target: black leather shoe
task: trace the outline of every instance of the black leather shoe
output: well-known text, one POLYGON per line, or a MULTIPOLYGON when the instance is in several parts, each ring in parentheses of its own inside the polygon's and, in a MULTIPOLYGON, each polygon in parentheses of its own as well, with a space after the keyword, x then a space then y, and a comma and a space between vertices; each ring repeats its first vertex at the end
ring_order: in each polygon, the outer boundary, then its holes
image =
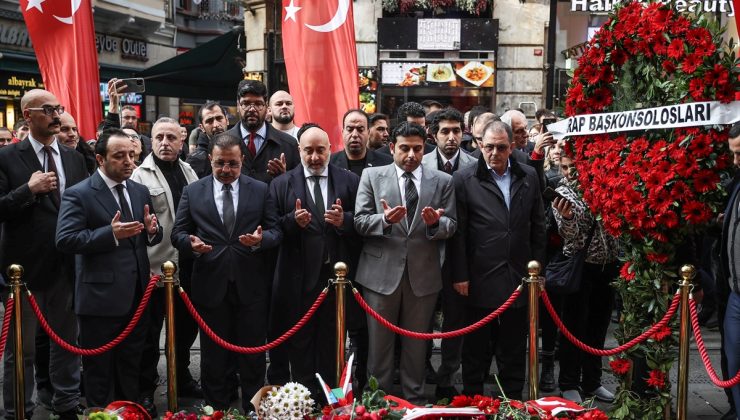
POLYGON ((189 381, 179 385, 177 390, 179 397, 196 399, 203 398, 203 394, 202 389, 199 383, 193 379, 189 381))
POLYGON ((447 402, 446 406, 451 402, 454 397, 460 394, 454 386, 449 386, 451 387, 437 385, 435 392, 435 403, 446 398, 447 402))
POLYGON ((58 416, 58 420, 78 420, 79 416, 83 415, 84 411, 87 408, 83 405, 79 404, 68 411, 60 412, 54 411, 54 415, 58 416))
POLYGON ((543 363, 542 368, 539 384, 540 384, 540 389, 544 392, 553 392, 555 389, 554 368, 554 364, 550 361, 549 363, 545 362, 543 363))
POLYGON ((158 417, 158 413, 153 401, 153 397, 151 396, 143 396, 139 402, 139 403, 149 414, 153 419, 158 417))

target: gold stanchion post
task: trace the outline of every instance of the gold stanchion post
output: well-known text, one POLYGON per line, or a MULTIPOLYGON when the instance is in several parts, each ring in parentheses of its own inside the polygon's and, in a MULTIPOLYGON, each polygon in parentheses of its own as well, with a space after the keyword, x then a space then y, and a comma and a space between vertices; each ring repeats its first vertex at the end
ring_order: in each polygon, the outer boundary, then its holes
POLYGON ((346 278, 348 271, 348 267, 346 263, 342 262, 337 262, 334 266, 334 270, 336 278, 334 281, 336 293, 336 386, 341 388, 341 376, 344 369, 345 359, 346 331, 345 314, 345 287, 348 283, 346 278))
POLYGON ((13 316, 14 326, 14 350, 15 372, 15 420, 23 420, 25 416, 25 379, 24 375, 22 325, 22 283, 23 267, 16 264, 8 266, 7 273, 10 279, 11 295, 15 299, 13 316))
POLYGON ((689 345, 689 314, 688 301, 692 286, 691 281, 696 276, 696 271, 694 265, 685 265, 680 268, 680 273, 682 280, 679 285, 680 291, 680 316, 679 349, 678 383, 677 420, 688 420, 688 391, 689 345))
POLYGON ((529 326, 529 352, 528 356, 529 374, 529 399, 534 400, 538 398, 539 389, 538 378, 538 355, 539 301, 539 295, 541 290, 542 280, 540 276, 541 270, 541 266, 539 262, 533 260, 528 263, 528 271, 529 277, 526 281, 528 285, 529 326))
POLYGON ((173 413, 177 411, 178 404, 177 399, 176 348, 176 340, 174 302, 174 294, 175 282, 174 275, 177 269, 176 265, 172 261, 167 261, 162 264, 161 269, 164 276, 163 282, 165 290, 165 299, 166 341, 167 381, 167 388, 168 410, 173 413))

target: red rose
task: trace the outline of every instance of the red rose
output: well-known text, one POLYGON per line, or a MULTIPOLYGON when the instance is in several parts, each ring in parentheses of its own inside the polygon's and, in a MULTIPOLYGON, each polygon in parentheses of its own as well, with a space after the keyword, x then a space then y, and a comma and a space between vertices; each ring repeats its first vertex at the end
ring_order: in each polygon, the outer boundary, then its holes
POLYGON ((648 385, 658 388, 661 388, 665 386, 665 373, 661 371, 657 370, 652 370, 649 375, 647 382, 648 385))
POLYGON ((473 405, 472 403, 472 399, 470 397, 463 395, 457 395, 455 396, 454 396, 450 404, 450 406, 455 407, 467 407, 473 405))

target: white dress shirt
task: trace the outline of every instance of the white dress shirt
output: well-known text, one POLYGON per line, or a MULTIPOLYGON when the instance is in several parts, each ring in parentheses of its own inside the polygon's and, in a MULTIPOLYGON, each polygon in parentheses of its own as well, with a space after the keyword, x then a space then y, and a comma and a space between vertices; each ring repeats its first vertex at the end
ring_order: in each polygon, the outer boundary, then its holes
MULTIPOLYGON (((327 200, 328 200, 328 165, 323 171, 320 177, 319 183, 324 203, 324 209, 330 209, 330 205, 327 200)), ((306 181, 308 187, 308 191, 314 203, 317 202, 314 195, 315 181, 313 177, 315 176, 304 166, 303 168, 306 181)))
MULTIPOLYGON (((57 181, 60 197, 64 192, 66 185, 66 178, 58 144, 56 137, 50 145, 52 151, 52 155, 57 169, 57 181)), ((43 172, 49 172, 49 166, 47 160, 47 155, 43 149, 44 145, 34 139, 30 133, 29 133, 28 137, 43 170, 43 172)))
MULTIPOLYGON (((255 133, 255 139, 254 137, 255 145, 255 149, 258 154, 266 138, 267 130, 266 122, 265 124, 263 121, 263 125, 255 133)), ((242 137, 242 141, 248 146, 249 136, 250 133, 241 122, 239 125, 242 137)))
MULTIPOLYGON (((213 178, 213 190, 214 198, 219 216, 223 224, 223 208, 224 202, 222 189, 224 184, 218 180, 214 175, 213 178)), ((238 207, 239 191, 239 177, 233 182, 231 184, 232 187, 231 192, 234 209, 234 215, 236 216, 238 207)))
MULTIPOLYGON (((396 170, 398 179, 400 193, 401 193, 402 204, 405 208, 406 204, 406 199, 405 195, 406 191, 406 178, 404 177, 405 171, 397 165, 394 166, 396 170)), ((420 197, 422 172, 422 165, 419 165, 412 173, 413 181, 417 191, 417 196, 420 197)), ((417 202, 417 210, 418 208, 418 200, 417 202)))

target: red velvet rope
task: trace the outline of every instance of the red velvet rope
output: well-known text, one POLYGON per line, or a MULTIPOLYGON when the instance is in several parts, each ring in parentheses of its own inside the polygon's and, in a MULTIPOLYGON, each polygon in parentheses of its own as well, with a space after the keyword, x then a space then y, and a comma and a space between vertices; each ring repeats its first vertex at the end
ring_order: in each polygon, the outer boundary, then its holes
POLYGON ((152 293, 161 276, 152 276, 140 302, 130 322, 120 334, 110 342, 104 345, 94 349, 84 349, 73 345, 66 342, 54 332, 48 323, 40 309, 34 297, 29 290, 28 294, 29 302, 39 321, 40 325, 51 339, 64 349, 72 353, 83 356, 95 356, 107 352, 122 342, 131 332, 135 327, 140 319, 150 299, 152 293))
POLYGON ((521 293, 522 288, 520 285, 505 302, 498 308, 485 317, 473 324, 463 328, 447 332, 433 333, 420 333, 401 328, 393 324, 384 318, 368 305, 362 297, 357 289, 353 289, 354 296, 359 305, 371 316, 382 325, 397 334, 421 340, 444 339, 458 337, 469 333, 480 328, 499 316, 512 305, 521 293))
POLYGON ((309 309, 298 322, 281 336, 273 341, 261 346, 253 347, 247 347, 235 345, 226 341, 217 335, 206 323, 199 314, 184 290, 180 287, 179 294, 183 300, 184 304, 193 318, 202 330, 210 339, 223 348, 236 353, 251 354, 262 353, 276 347, 281 344, 292 336, 309 321, 319 307, 323 302, 328 294, 328 289, 323 290, 309 309))
POLYGON ((8 334, 10 326, 10 321, 12 317, 15 302, 13 297, 9 297, 7 301, 5 306, 5 310, 2 325, 2 329, 0 333, 0 361, 4 356, 4 350, 6 346, 8 334))
POLYGON ((696 306, 696 301, 690 297, 689 302, 690 318, 696 344, 706 370, 712 382, 717 386, 723 388, 730 388, 740 383, 740 371, 738 371, 732 379, 725 381, 720 379, 713 367, 709 358, 701 333, 696 306))
POLYGON ((553 307, 546 290, 541 293, 542 300, 547 310, 557 327, 570 342, 583 351, 598 356, 612 356, 623 352, 644 341, 668 323, 675 313, 678 307, 680 300, 680 295, 676 292, 667 311, 663 318, 646 331, 624 344, 612 349, 598 349, 589 346, 577 339, 566 327, 553 307))

